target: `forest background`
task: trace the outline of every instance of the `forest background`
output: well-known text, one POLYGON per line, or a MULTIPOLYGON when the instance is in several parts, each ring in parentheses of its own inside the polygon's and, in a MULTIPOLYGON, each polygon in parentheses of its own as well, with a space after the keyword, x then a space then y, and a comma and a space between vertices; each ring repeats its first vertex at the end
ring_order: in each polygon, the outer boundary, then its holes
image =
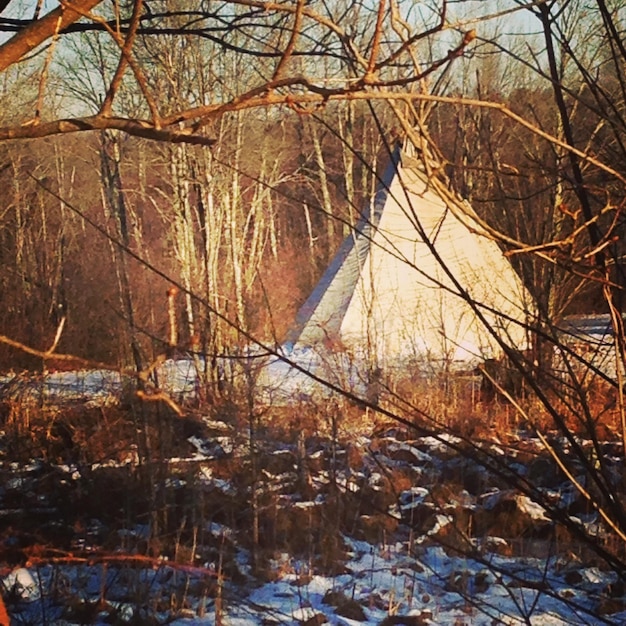
MULTIPOLYGON (((626 165, 626 3, 621 0, 379 1, 143 0, 68 0, 62 3, 0 0, 0 296, 0 371, 12 372, 104 367, 137 375, 139 387, 147 381, 157 356, 194 355, 203 369, 207 404, 181 408, 157 393, 149 404, 136 397, 115 407, 59 407, 30 402, 28 376, 11 377, 2 405, 6 459, 80 462, 75 497, 65 528, 79 528, 74 517, 88 499, 92 516, 113 517, 109 537, 141 519, 151 534, 142 549, 154 559, 187 541, 187 560, 194 563, 198 527, 213 554, 225 554, 203 522, 240 525, 257 570, 272 559, 259 557, 263 524, 274 524, 267 510, 291 516, 264 491, 263 449, 286 437, 301 468, 306 466, 305 430, 314 444, 324 427, 332 474, 342 419, 363 429, 368 415, 433 439, 458 456, 471 460, 512 491, 536 503, 551 525, 553 545, 584 546, 622 583, 610 592, 623 597, 626 567, 625 374, 626 339, 623 318, 626 165), (432 185, 460 212, 471 206, 521 276, 537 307, 526 327, 535 351, 527 355, 504 343, 501 348, 524 383, 523 394, 491 376, 504 406, 458 395, 448 379, 424 381, 407 371, 407 380, 392 381, 384 398, 360 398, 358 403, 294 408, 292 414, 259 405, 253 384, 233 390, 222 384, 218 366, 222 357, 238 355, 256 341, 272 349, 280 345, 295 314, 371 196, 396 144, 412 142, 432 185), (240 483, 222 510, 204 498, 206 484, 190 477, 183 505, 168 463, 187 444, 190 432, 205 434, 209 416, 220 419, 245 441, 245 454, 231 461, 227 454, 205 461, 240 483), (578 313, 608 313, 613 375, 595 365, 595 352, 572 349, 558 328, 564 316, 578 313), (557 485, 542 486, 543 469, 531 477, 517 461, 530 439, 542 450, 532 458, 548 465, 557 485), (127 472, 128 463, 95 478, 95 465, 121 455, 136 461, 138 472, 127 472), (101 506, 101 483, 126 504, 115 515, 101 506), (495 437, 506 438, 506 455, 489 447, 495 437), (572 492, 577 510, 563 500, 572 492)), ((334 523, 318 547, 335 554, 354 502, 331 481, 327 503, 334 523)), ((387 533, 388 508, 382 507, 379 532, 387 533)), ((463 544, 467 555, 475 556, 474 536, 463 544)), ((452 490, 442 496, 439 510, 446 511, 452 490)), ((399 501, 392 479, 385 495, 399 501)), ((6 535, 13 542, 15 531, 7 521, 6 535)))
POLYGON ((623 8, 619 2, 492 2, 276 4, 247 1, 187 5, 183 2, 72 2, 58 15, 76 14, 66 23, 50 20, 40 44, 17 45, 46 20, 47 5, 3 2, 0 29, 13 36, 0 47, 2 61, 0 175, 5 193, 0 219, 1 290, 0 331, 7 339, 0 346, 2 368, 38 367, 42 359, 12 342, 41 351, 51 345, 63 320, 57 351, 116 366, 145 365, 170 342, 167 293, 171 279, 180 286, 177 345, 217 355, 249 342, 248 334, 278 344, 301 304, 373 192, 395 142, 415 132, 441 164, 438 170, 488 223, 538 302, 542 320, 558 320, 566 313, 606 311, 605 281, 620 285, 624 155, 623 8), (609 268, 595 253, 599 250, 612 261, 609 268))

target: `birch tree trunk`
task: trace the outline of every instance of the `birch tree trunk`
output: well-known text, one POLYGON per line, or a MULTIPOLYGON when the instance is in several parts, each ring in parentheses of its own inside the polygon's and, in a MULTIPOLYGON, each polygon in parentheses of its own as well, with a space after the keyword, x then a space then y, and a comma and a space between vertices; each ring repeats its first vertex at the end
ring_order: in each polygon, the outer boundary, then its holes
POLYGON ((344 170, 345 193, 349 216, 349 220, 350 226, 346 225, 344 228, 344 236, 349 235, 349 228, 358 222, 359 212, 355 208, 354 162, 354 155, 353 151, 354 143, 354 136, 353 132, 354 124, 354 106, 351 102, 346 105, 346 114, 345 119, 338 115, 338 129, 342 139, 342 159, 344 170))
MULTIPOLYGON (((124 193, 120 168, 121 162, 119 139, 116 131, 103 131, 100 136, 101 193, 105 217, 111 218, 114 226, 112 235, 126 248, 131 248, 131 240, 127 202, 124 193)), ((138 373, 143 370, 143 360, 135 320, 135 314, 126 253, 115 244, 111 242, 111 251, 116 272, 121 307, 127 321, 130 338, 130 345, 133 362, 138 373)))
POLYGON ((204 297, 209 304, 210 309, 205 312, 203 332, 201 332, 202 350, 205 356, 205 384, 212 383, 222 392, 218 365, 218 354, 223 353, 225 348, 222 332, 222 326, 216 313, 221 310, 219 292, 220 288, 219 279, 220 251, 224 238, 224 213, 221 205, 216 199, 216 184, 213 172, 213 156, 209 149, 203 148, 196 162, 197 171, 195 180, 197 201, 197 211, 202 241, 202 257, 204 284, 204 297))
MULTIPOLYGON (((327 172, 327 168, 321 142, 319 130, 319 126, 310 120, 305 120, 305 125, 312 139, 320 186, 320 191, 322 195, 322 207, 326 216, 326 231, 329 242, 334 242, 336 230, 333 208, 333 203, 331 197, 327 172)), ((310 215, 307 208, 305 208, 305 216, 311 244, 313 239, 310 219, 310 215)), ((313 247, 311 246, 311 253, 313 247)))
POLYGON ((198 278, 199 271, 195 237, 195 222, 191 207, 190 194, 190 174, 187 156, 187 147, 183 144, 171 145, 170 154, 170 171, 173 190, 172 207, 173 245, 180 270, 181 279, 185 292, 184 297, 188 336, 190 340, 195 336, 196 332, 194 309, 192 295, 200 285, 198 278))

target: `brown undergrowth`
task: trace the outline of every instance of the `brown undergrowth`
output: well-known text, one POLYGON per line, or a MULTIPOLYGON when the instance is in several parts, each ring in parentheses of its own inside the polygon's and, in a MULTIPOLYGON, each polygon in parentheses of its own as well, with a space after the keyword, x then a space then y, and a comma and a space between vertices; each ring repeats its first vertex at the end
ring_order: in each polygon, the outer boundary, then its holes
MULTIPOLYGON (((248 406, 225 400, 206 406, 186 407, 182 418, 165 404, 134 402, 116 406, 36 406, 26 403, 5 405, 2 473, 5 486, 0 523, 0 559, 9 568, 59 559, 88 559, 115 553, 214 571, 224 580, 242 581, 246 578, 235 557, 242 547, 250 551, 255 579, 270 580, 293 569, 292 558, 308 565, 299 575, 316 572, 340 575, 346 563, 346 535, 382 545, 398 536, 425 535, 451 549, 471 551, 485 537, 505 535, 508 554, 528 552, 536 542, 557 542, 565 552, 577 541, 568 531, 557 534, 549 520, 540 524, 525 515, 510 485, 482 469, 472 445, 498 443, 500 453, 527 467, 529 479, 547 490, 557 488, 565 479, 549 454, 520 435, 538 428, 549 434, 555 430, 549 414, 530 396, 515 399, 522 411, 500 397, 485 400, 461 379, 451 386, 411 382, 381 395, 380 402, 389 411, 400 411, 399 397, 403 397, 403 419, 416 425, 415 430, 363 406, 341 401, 283 407, 248 406), (419 441, 420 426, 443 437, 459 435, 462 447, 439 452, 436 461, 421 460, 420 452, 427 452, 427 444, 419 441), (411 508, 410 518, 388 513, 419 484, 431 490, 426 501, 411 508), (507 492, 491 510, 474 512, 462 503, 495 488, 507 492), (438 514, 451 515, 455 524, 438 533, 433 530, 438 514), (379 475, 374 487, 366 477, 379 475), (534 416, 531 425, 521 415, 534 416)), ((616 408, 608 404, 605 392, 594 392, 589 405, 602 425, 602 441, 614 442, 619 417, 616 408)), ((584 436, 583 422, 568 403, 560 399, 562 415, 584 436)), ((578 496, 567 513, 588 515, 594 508, 578 496)), ((220 592, 216 585, 205 592, 215 599, 220 592)))
POLYGON ((404 379, 389 386, 382 396, 382 406, 419 426, 433 430, 486 441, 497 440, 507 443, 516 442, 520 430, 554 433, 560 428, 579 438, 594 438, 600 441, 615 441, 623 439, 618 394, 614 386, 597 380, 572 388, 553 381, 541 388, 541 396, 524 385, 515 393, 485 392, 482 379, 474 375, 461 374, 430 378, 404 379))

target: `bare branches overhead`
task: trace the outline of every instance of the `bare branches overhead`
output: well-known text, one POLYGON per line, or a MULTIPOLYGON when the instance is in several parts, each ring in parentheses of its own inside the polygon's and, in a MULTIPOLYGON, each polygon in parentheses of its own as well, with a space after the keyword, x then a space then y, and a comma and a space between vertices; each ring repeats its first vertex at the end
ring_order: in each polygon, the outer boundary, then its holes
MULTIPOLYGON (((465 51, 474 38, 473 32, 456 32, 445 23, 446 1, 436 10, 415 20, 415 6, 381 0, 378 5, 292 1, 228 0, 218 3, 116 2, 110 4, 92 0, 68 0, 50 13, 28 20, 7 15, 0 17, 0 31, 16 33, 0 46, 0 72, 22 64, 39 76, 40 98, 50 83, 64 94, 80 91, 80 84, 96 82, 100 100, 97 111, 91 102, 87 114, 73 114, 60 121, 51 112, 20 110, 19 125, 0 129, 0 139, 31 138, 58 133, 108 128, 155 139, 208 143, 204 128, 225 113, 243 108, 285 106, 304 113, 333 99, 378 98, 384 92, 401 89, 410 93, 414 84, 449 65, 465 51), (184 99, 168 96, 168 86, 172 81, 167 58, 191 47, 198 62, 184 99), (225 74, 226 66, 246 72, 246 80, 237 81, 225 74), (119 102, 130 92, 136 104, 131 114, 119 102), (440 35, 442 40, 419 51, 422 40, 440 35), (36 54, 42 46, 54 41, 45 56, 36 54), (96 51, 98 58, 90 64, 85 59, 96 51)), ((72 113, 86 106, 86 102, 71 102, 67 105, 72 113)))

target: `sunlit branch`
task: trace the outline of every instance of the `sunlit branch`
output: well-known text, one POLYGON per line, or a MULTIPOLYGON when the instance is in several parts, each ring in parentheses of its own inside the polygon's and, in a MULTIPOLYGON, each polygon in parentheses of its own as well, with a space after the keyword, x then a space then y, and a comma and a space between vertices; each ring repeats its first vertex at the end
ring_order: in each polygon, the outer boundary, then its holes
POLYGON ((160 128, 160 116, 155 102, 147 86, 147 82, 141 69, 132 54, 132 48, 135 40, 137 28, 144 0, 137 0, 134 5, 133 13, 131 19, 131 28, 125 40, 117 29, 111 28, 107 22, 101 18, 88 13, 83 14, 96 23, 101 23, 121 50, 121 54, 117 69, 109 87, 105 100, 101 108, 101 115, 109 115, 115 95, 120 85, 127 65, 131 67, 132 71, 150 110, 155 127, 160 128))
POLYGON ((72 354, 57 353, 53 351, 54 345, 48 350, 41 350, 18 341, 4 335, 0 335, 0 343, 4 344, 19 351, 32 356, 38 357, 45 361, 52 360, 65 362, 86 367, 111 369, 109 364, 94 361, 90 359, 85 359, 76 355, 72 354))
POLYGON ((215 140, 188 129, 164 128, 156 128, 150 121, 96 115, 82 118, 57 120, 36 125, 28 125, 0 128, 0 140, 31 139, 61 134, 99 130, 119 130, 131 135, 153 140, 177 143, 184 143, 209 146, 214 145, 215 140))
POLYGON ((59 120, 43 124, 0 128, 0 141, 14 139, 27 139, 74 132, 107 129, 117 129, 133 135, 155 140, 178 142, 202 145, 213 145, 215 140, 199 135, 199 130, 228 112, 264 107, 279 106, 299 107, 322 106, 331 101, 363 101, 374 100, 404 102, 436 102, 495 110, 547 141, 566 150, 625 184, 626 176, 593 156, 582 151, 540 128, 514 112, 503 103, 468 98, 440 96, 434 94, 370 90, 328 89, 312 84, 307 78, 297 77, 269 83, 252 90, 228 102, 185 109, 162 119, 161 129, 157 129, 149 121, 123 118, 109 118, 97 115, 83 118, 59 120), (299 86, 310 91, 301 94, 278 93, 277 88, 299 86), (190 123, 190 127, 179 130, 178 125, 182 122, 190 123))
POLYGON ((295 14, 294 22, 290 38, 285 50, 274 72, 273 79, 275 80, 281 77, 285 68, 295 49, 296 43, 301 33, 302 21, 302 14, 305 4, 305 0, 298 0, 297 5, 297 10, 295 14))
MULTIPOLYGON (((115 96, 119 89, 126 69, 130 61, 131 52, 135 39, 140 16, 143 6, 143 0, 138 0, 134 3, 129 32, 122 43, 121 38, 118 33, 110 33, 113 35, 118 34, 114 38, 121 46, 121 53, 117 68, 108 89, 100 111, 101 115, 109 115, 112 107, 115 96)), ((153 108, 153 104, 150 97, 148 101, 151 111, 153 108)), ((152 111, 155 124, 159 118, 154 116, 155 111, 152 111)))
POLYGON ((99 4, 102 0, 66 0, 61 6, 39 19, 27 25, 6 42, 0 46, 0 72, 19 61, 27 54, 54 35, 57 29, 62 30, 79 19, 83 14, 99 4))

